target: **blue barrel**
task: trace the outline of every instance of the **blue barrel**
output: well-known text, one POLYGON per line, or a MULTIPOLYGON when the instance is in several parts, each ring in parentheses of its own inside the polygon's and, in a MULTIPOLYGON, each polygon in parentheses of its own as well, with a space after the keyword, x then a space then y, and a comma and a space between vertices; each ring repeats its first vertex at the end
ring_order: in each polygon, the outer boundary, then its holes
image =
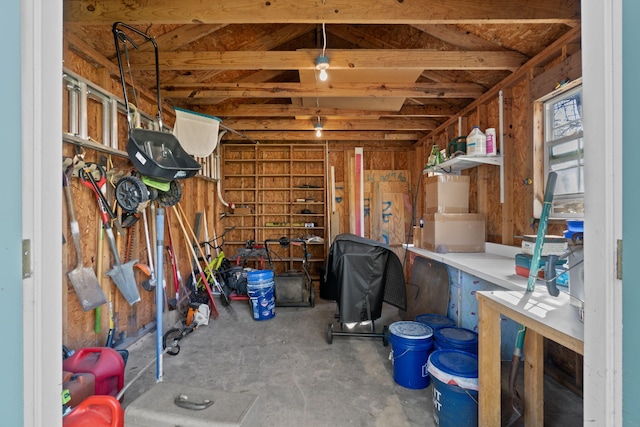
POLYGON ((423 389, 429 386, 430 382, 427 370, 427 362, 430 352, 433 347, 433 331, 431 327, 422 323, 410 321, 400 321, 390 325, 389 330, 390 334, 389 338, 392 348, 392 356, 393 374, 395 382, 404 387, 412 389, 423 389))
POLYGON ((478 334, 474 331, 460 327, 444 327, 435 331, 434 335, 435 339, 435 346, 436 350, 445 349, 455 349, 464 351, 478 355, 478 334))
POLYGON ((478 360, 476 355, 458 350, 445 349, 447 350, 436 350, 431 353, 428 363, 428 371, 432 379, 434 414, 435 424, 439 427, 477 427, 478 423, 478 360))
POLYGON ((247 273, 247 292, 250 299, 250 303, 252 310, 254 320, 260 321, 270 319, 275 316, 275 289, 274 274, 272 270, 254 270, 247 273))
POLYGON ((445 327, 456 326, 456 322, 445 316, 437 314, 421 314, 416 317, 416 321, 427 325, 431 327, 435 331, 440 328, 445 327))

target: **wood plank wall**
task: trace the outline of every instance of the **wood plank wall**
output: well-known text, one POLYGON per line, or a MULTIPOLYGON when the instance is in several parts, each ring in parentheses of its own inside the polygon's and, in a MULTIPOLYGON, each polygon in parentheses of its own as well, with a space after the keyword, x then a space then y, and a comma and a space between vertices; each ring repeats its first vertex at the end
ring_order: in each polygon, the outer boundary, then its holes
MULTIPOLYGON (((543 175, 534 175, 534 130, 534 108, 537 100, 556 89, 556 83, 568 78, 572 81, 581 77, 580 32, 577 27, 529 62, 518 71, 490 90, 464 110, 459 117, 452 118, 414 146, 412 158, 420 159, 413 164, 412 174, 420 175, 433 145, 443 148, 455 137, 468 134, 476 124, 482 129, 493 127, 499 132, 499 91, 502 91, 503 101, 504 184, 504 203, 500 203, 500 172, 497 166, 483 165, 461 172, 470 176, 470 212, 485 213, 487 218, 487 241, 508 245, 521 246, 520 236, 537 232, 533 214, 534 197, 541 201, 543 197, 543 175), (458 122, 462 129, 458 132, 458 122)), ((550 221, 548 234, 561 234, 565 227, 564 221, 550 221)), ((420 208, 424 204, 419 202, 416 206, 420 208)), ((418 196, 423 198, 422 189, 418 196)))
MULTIPOLYGON (((64 212, 63 275, 62 279, 64 296, 63 319, 63 344, 72 349, 84 347, 105 345, 109 327, 109 307, 113 309, 116 332, 115 339, 130 342, 143 335, 155 322, 155 293, 144 290, 140 285, 146 277, 138 268, 134 269, 141 298, 140 302, 130 306, 120 293, 106 273, 112 267, 112 256, 106 240, 102 243, 102 273, 98 278, 110 303, 100 307, 101 319, 97 329, 95 311, 84 312, 66 275, 76 265, 76 257, 68 224, 66 206, 63 202, 64 212)), ((85 267, 92 267, 97 273, 100 262, 98 258, 101 232, 97 203, 92 191, 74 177, 71 182, 76 211, 81 230, 81 242, 85 267)), ((180 181, 183 193, 180 204, 185 212, 185 219, 193 226, 196 212, 206 212, 209 233, 213 232, 220 209, 215 199, 215 183, 209 179, 197 177, 180 181)), ((65 44, 64 63, 68 70, 122 98, 122 90, 114 70, 97 66, 82 53, 71 49, 65 44)), ((127 175, 133 168, 126 156, 111 155, 88 149, 81 149, 70 143, 63 143, 63 157, 72 158, 77 154, 82 154, 85 162, 105 162, 110 177, 114 175, 114 183, 120 176, 127 175)), ((132 232, 133 238, 130 257, 146 265, 148 258, 143 223, 140 219, 133 227, 125 230, 125 236, 116 235, 117 246, 123 263, 127 240, 126 233, 132 232)), ((175 250, 182 279, 187 280, 192 268, 191 255, 185 244, 185 237, 172 210, 167 222, 173 233, 175 250)), ((88 132, 91 139, 101 142, 102 128, 100 105, 88 102, 88 132)), ((153 116, 156 112, 155 95, 142 90, 139 104, 145 112, 153 116)), ((172 269, 165 252, 165 274, 168 298, 175 297, 172 269)), ((125 152, 127 133, 127 122, 123 120, 118 123, 119 150, 125 152)), ((63 131, 69 131, 68 100, 64 99, 63 131)), ((165 109, 163 115, 164 122, 171 127, 173 121, 170 109, 165 109)), ((107 199, 113 201, 113 185, 107 185, 107 199)), ((155 241, 151 240, 152 252, 155 256, 155 241)), ((164 232, 167 244, 168 232, 164 232)))

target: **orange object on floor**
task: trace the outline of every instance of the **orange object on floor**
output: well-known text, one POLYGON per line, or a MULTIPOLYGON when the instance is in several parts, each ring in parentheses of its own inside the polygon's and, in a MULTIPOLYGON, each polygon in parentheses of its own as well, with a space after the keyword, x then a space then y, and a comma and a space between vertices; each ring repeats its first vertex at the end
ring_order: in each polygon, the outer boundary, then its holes
POLYGON ((82 426, 101 427, 124 427, 124 412, 119 401, 115 397, 108 395, 96 395, 88 397, 67 415, 63 419, 63 427, 78 427, 82 426))

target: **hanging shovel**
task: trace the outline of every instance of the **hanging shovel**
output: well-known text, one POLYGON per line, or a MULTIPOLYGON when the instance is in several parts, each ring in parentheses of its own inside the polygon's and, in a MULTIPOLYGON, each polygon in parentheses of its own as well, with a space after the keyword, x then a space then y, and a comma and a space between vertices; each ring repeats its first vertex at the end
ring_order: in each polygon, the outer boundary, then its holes
POLYGON ((110 224, 110 216, 108 212, 108 205, 104 203, 104 196, 91 175, 91 171, 86 169, 80 170, 80 177, 85 185, 89 186, 93 191, 98 203, 103 226, 105 231, 114 260, 114 264, 111 270, 106 273, 114 282, 129 304, 132 305, 140 300, 140 296, 138 291, 133 268, 138 260, 132 260, 122 265, 117 250, 114 234, 110 224), (90 185, 85 184, 90 182, 90 185))
POLYGON ((69 221, 77 259, 76 267, 68 273, 68 277, 74 288, 77 296, 85 312, 96 308, 107 302, 106 298, 101 288, 100 284, 96 275, 92 268, 83 266, 83 261, 79 227, 76 217, 72 193, 69 183, 69 177, 63 172, 63 186, 67 202, 69 221))

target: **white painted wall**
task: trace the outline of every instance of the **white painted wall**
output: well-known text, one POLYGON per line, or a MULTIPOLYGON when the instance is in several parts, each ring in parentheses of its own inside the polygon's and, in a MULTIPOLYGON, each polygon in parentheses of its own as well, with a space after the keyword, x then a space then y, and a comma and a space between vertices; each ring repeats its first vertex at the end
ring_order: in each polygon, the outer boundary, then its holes
MULTIPOLYGON (((62 342, 62 264, 61 238, 62 234, 62 88, 61 84, 62 62, 62 0, 22 0, 20 39, 21 65, 20 80, 12 83, 21 88, 21 102, 12 103, 21 112, 22 186, 22 238, 31 241, 33 267, 30 277, 22 280, 23 303, 21 313, 3 324, 12 328, 22 321, 23 333, 23 346, 24 426, 61 426, 62 342)), ((10 46, 18 38, 14 35, 5 38, 10 46)), ((16 178, 4 184, 17 187, 16 178)), ((17 159, 3 158, 5 163, 17 162, 17 159)), ((20 406, 13 406, 11 412, 19 411, 20 406)), ((15 206, 15 212, 20 213, 19 206, 15 206)), ((13 84, 5 81, 7 88, 13 84)))

